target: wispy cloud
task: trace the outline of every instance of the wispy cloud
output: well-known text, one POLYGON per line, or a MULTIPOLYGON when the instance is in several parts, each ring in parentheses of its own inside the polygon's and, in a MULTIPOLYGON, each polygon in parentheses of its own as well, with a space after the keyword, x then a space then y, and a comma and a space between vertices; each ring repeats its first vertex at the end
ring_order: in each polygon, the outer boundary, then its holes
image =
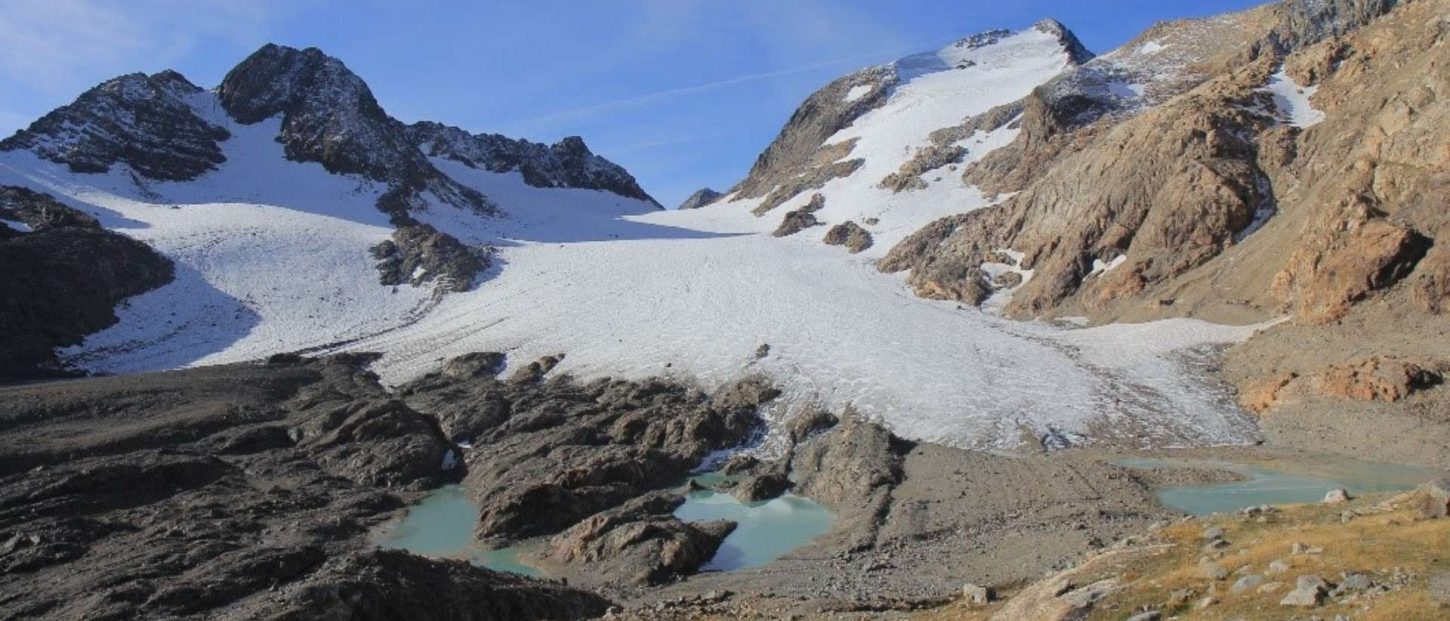
POLYGON ((550 113, 517 121, 515 125, 544 125, 588 118, 620 110, 657 103, 680 97, 700 94, 759 81, 785 77, 854 63, 858 63, 905 51, 903 46, 873 52, 771 71, 746 74, 709 82, 657 91, 550 113))

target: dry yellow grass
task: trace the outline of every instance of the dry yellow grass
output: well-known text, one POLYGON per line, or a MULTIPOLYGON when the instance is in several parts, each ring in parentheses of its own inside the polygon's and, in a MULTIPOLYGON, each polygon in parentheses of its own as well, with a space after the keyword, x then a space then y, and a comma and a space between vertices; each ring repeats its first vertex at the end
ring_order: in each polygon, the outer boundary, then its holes
MULTIPOLYGON (((1146 556, 1129 566, 1121 578, 1125 587, 1098 604, 1087 618, 1092 621, 1119 621, 1144 608, 1163 610, 1164 618, 1186 621, 1240 619, 1251 621, 1344 616, 1357 621, 1425 621, 1450 620, 1450 609, 1432 599, 1426 589, 1429 575, 1450 571, 1450 519, 1423 520, 1411 508, 1408 495, 1389 500, 1381 498, 1357 501, 1349 506, 1306 505, 1282 507, 1261 519, 1238 515, 1194 519, 1169 526, 1156 533, 1155 538, 1176 544, 1168 553, 1146 556), (1396 584, 1398 575, 1406 583, 1387 593, 1341 605, 1337 598, 1326 598, 1325 604, 1308 610, 1279 605, 1300 575, 1316 575, 1331 583, 1339 582, 1343 573, 1366 573, 1377 584, 1396 584), (1264 579, 1284 585, 1270 594, 1254 590, 1232 595, 1230 587, 1242 574, 1263 574, 1274 560, 1289 563, 1290 570, 1264 579), (1222 527, 1230 546, 1216 552, 1205 552, 1202 536, 1208 526, 1222 527), (1201 573, 1200 558, 1210 556, 1230 573, 1227 578, 1213 582, 1201 573), (1323 550, 1316 554, 1291 554, 1295 543, 1323 550), (1350 508, 1362 514, 1345 523, 1341 521, 1341 512, 1350 508), (1200 610, 1197 602, 1210 595, 1216 602, 1200 610), (1192 597, 1174 598, 1174 593, 1192 590, 1192 597)), ((913 617, 922 621, 987 621, 993 610, 975 610, 958 603, 913 617)))

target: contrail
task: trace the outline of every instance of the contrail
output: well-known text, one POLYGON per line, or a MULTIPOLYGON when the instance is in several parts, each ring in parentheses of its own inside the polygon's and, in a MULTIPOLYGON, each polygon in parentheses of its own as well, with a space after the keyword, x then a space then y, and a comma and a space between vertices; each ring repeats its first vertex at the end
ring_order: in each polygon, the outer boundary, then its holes
POLYGON ((558 121, 589 116, 612 110, 622 109, 664 99, 686 95, 701 93, 739 84, 802 73, 852 62, 858 62, 888 54, 899 53, 911 49, 904 46, 881 51, 774 71, 742 75, 718 81, 654 92, 552 113, 514 122, 513 126, 558 121))

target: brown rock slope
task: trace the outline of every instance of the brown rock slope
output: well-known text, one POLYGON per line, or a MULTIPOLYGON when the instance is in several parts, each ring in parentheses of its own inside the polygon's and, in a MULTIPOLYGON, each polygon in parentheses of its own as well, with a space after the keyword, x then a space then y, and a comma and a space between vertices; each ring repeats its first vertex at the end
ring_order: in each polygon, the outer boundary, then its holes
POLYGON ((1245 390, 1245 404, 1269 414, 1264 426, 1277 441, 1380 455, 1402 433, 1415 436, 1408 458, 1443 463, 1450 438, 1450 407, 1439 389, 1373 404, 1375 422, 1343 391, 1319 390, 1331 366, 1358 364, 1370 356, 1400 356, 1431 372, 1450 361, 1445 310, 1450 285, 1450 224, 1450 104, 1450 53, 1445 40, 1450 1, 1289 1, 1237 14, 1162 25, 1140 38, 1197 42, 1173 81, 1156 81, 1138 106, 1106 106, 1085 85, 1092 63, 1039 88, 1027 101, 1018 139, 965 171, 965 178, 991 192, 1017 192, 996 207, 937 221, 903 241, 879 265, 885 271, 911 270, 909 283, 923 296, 979 303, 1000 284, 988 283, 981 266, 1010 249, 1025 254, 1020 266, 1034 275, 1015 290, 1005 312, 1016 317, 1086 315, 1098 322, 1192 315, 1215 321, 1250 322, 1287 314, 1292 318, 1230 353, 1225 376, 1245 390), (1317 88, 1310 100, 1325 120, 1303 128, 1287 124, 1265 86, 1281 67, 1298 84, 1317 88), (1273 417, 1280 388, 1313 380, 1314 387, 1293 407, 1327 413, 1309 423, 1303 416, 1273 417))

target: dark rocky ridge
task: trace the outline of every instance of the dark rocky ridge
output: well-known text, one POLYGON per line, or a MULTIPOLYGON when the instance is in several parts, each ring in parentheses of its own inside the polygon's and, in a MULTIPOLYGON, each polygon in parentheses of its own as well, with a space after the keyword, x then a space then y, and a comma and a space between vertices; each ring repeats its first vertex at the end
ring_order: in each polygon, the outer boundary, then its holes
POLYGON ((113 308, 126 298, 154 289, 172 280, 174 269, 172 263, 143 243, 103 229, 93 217, 63 205, 50 196, 21 188, 0 186, 0 219, 25 223, 32 232, 20 232, 0 223, 0 353, 0 381, 62 376, 68 374, 55 357, 54 348, 79 344, 86 335, 116 323, 113 308))
POLYGON ((379 200, 379 207, 401 224, 411 222, 409 212, 422 205, 421 192, 428 191, 448 203, 493 214, 497 207, 476 191, 461 185, 436 170, 408 139, 405 126, 385 113, 365 83, 341 62, 312 47, 301 50, 268 43, 227 73, 218 90, 219 100, 228 113, 241 124, 253 124, 280 114, 284 117, 278 138, 290 160, 321 162, 330 172, 355 174, 391 185, 390 195, 379 200))
POLYGON ((165 180, 188 180, 214 169, 225 160, 218 143, 230 137, 229 132, 198 117, 184 98, 202 91, 176 72, 166 71, 149 76, 137 73, 111 79, 83 93, 72 103, 58 108, 0 143, 0 151, 27 149, 46 159, 67 165, 73 172, 104 173, 117 163, 127 164, 143 177, 165 180))
POLYGON ((497 134, 470 134, 462 129, 431 122, 418 122, 406 128, 410 141, 430 156, 452 159, 474 168, 498 172, 519 171, 528 185, 545 188, 562 187, 601 190, 660 206, 623 167, 592 153, 580 136, 569 136, 551 145, 510 138, 497 134))

